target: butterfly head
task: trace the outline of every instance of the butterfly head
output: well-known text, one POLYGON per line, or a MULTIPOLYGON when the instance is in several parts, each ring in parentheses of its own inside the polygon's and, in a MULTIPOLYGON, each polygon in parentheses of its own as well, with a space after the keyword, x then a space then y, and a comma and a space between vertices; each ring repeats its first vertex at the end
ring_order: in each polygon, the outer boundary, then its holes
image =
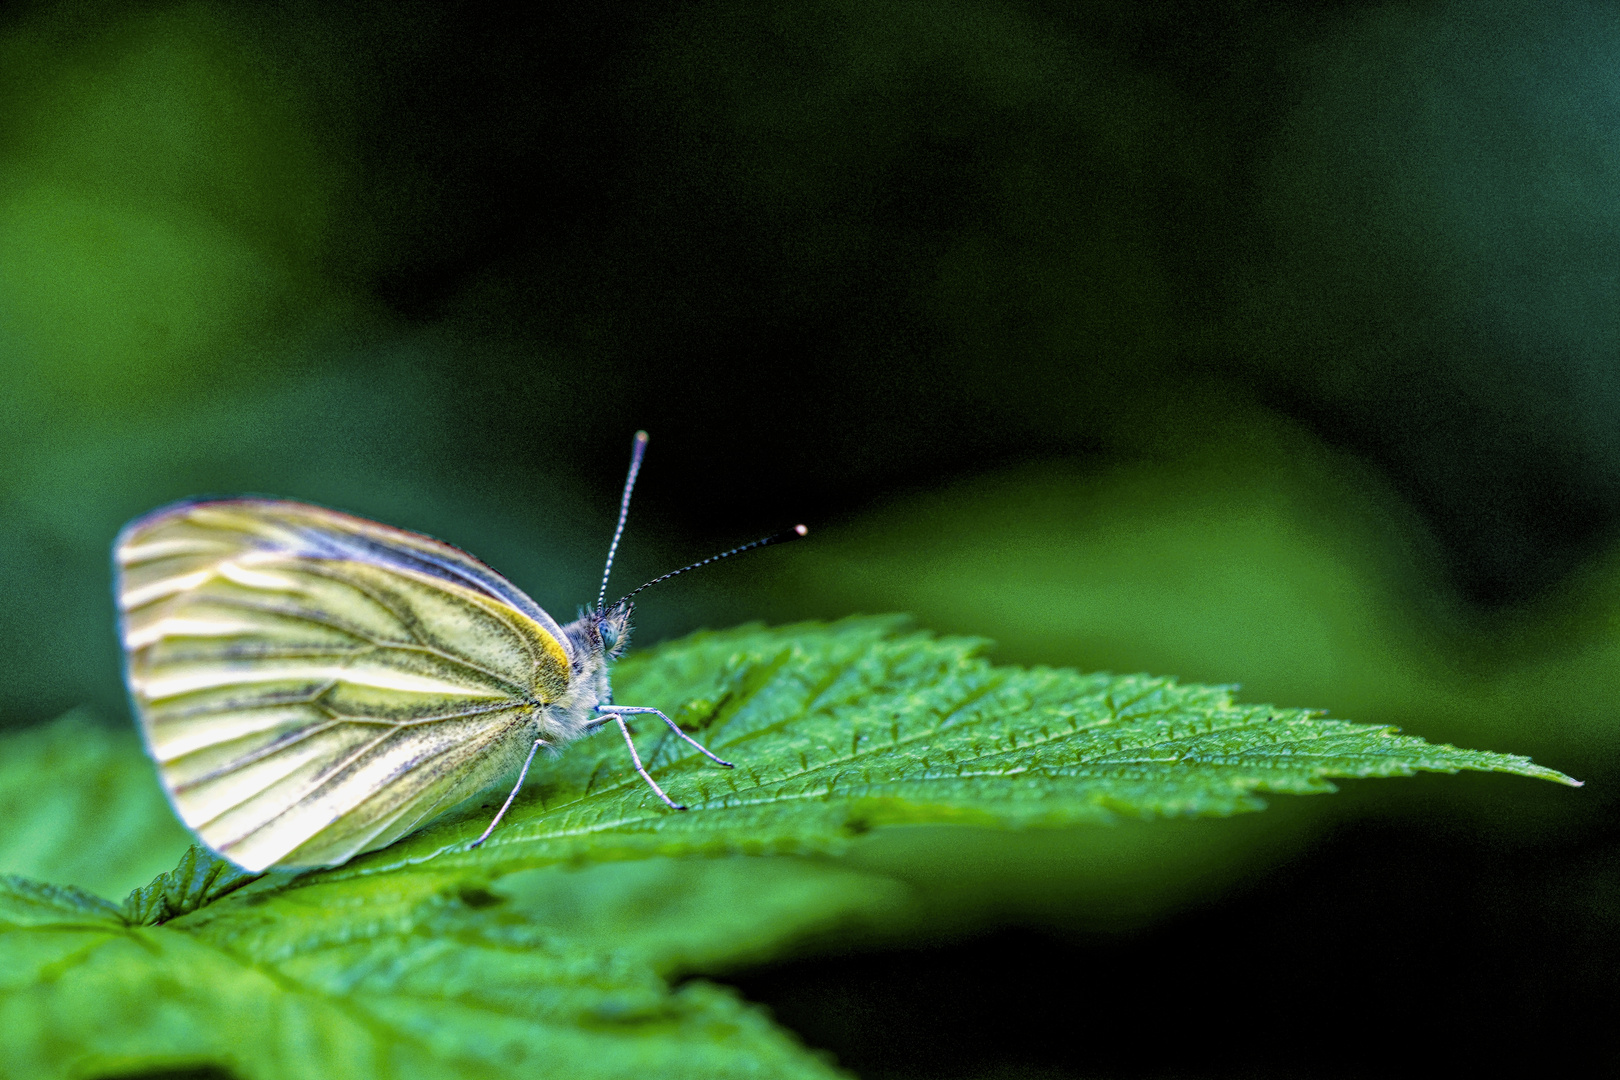
POLYGON ((605 657, 610 660, 618 658, 628 646, 630 633, 630 619, 634 606, 623 601, 605 609, 589 613, 587 619, 592 635, 605 657))
POLYGON ((570 644, 571 664, 570 686, 573 702, 562 706, 564 714, 575 708, 581 710, 575 720, 582 723, 588 718, 594 719, 594 706, 613 701, 609 671, 610 666, 629 646, 631 605, 621 602, 608 607, 583 609, 577 619, 562 628, 570 644))

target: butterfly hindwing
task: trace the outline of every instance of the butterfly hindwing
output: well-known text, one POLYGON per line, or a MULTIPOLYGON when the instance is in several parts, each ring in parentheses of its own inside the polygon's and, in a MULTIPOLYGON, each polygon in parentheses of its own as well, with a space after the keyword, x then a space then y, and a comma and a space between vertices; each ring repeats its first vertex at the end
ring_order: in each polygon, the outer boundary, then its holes
POLYGON ((492 781, 525 753, 537 734, 537 713, 568 689, 569 657, 563 633, 537 605, 479 561, 435 540, 303 504, 266 499, 191 504, 156 512, 127 527, 117 545, 118 589, 130 685, 144 737, 178 813, 210 847, 245 867, 332 865, 391 841, 492 781))

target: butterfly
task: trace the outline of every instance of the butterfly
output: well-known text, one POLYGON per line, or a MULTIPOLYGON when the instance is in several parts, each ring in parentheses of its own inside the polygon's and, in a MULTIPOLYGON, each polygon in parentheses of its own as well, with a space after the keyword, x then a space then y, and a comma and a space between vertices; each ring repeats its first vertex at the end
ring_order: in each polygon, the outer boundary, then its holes
POLYGON ((624 716, 650 713, 718 765, 730 767, 656 708, 614 704, 608 667, 628 646, 634 596, 650 585, 722 558, 805 535, 802 525, 657 577, 610 606, 605 592, 648 437, 638 431, 597 605, 563 626, 514 585, 473 556, 439 540, 313 505, 264 497, 193 501, 161 508, 125 526, 115 544, 115 573, 126 678, 144 742, 177 814, 208 848, 246 870, 340 865, 358 854, 386 846, 517 770, 517 781, 475 847, 490 836, 515 799, 540 747, 561 747, 609 724, 617 724, 635 770, 670 809, 684 810, 652 779, 637 752, 624 716))

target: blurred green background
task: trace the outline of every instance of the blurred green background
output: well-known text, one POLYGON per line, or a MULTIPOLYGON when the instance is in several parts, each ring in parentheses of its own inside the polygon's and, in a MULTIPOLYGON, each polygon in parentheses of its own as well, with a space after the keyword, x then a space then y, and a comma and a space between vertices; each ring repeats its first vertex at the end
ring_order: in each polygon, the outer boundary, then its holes
POLYGON ((632 431, 654 436, 616 580, 626 588, 675 564, 802 520, 813 540, 662 586, 638 607, 641 645, 705 625, 906 610, 927 628, 993 637, 1000 661, 1172 674, 1469 746, 1526 753, 1589 782, 1579 793, 1494 777, 1378 782, 1250 818, 1042 835, 873 836, 853 858, 916 885, 930 914, 903 935, 827 942, 733 980, 863 1076, 1350 1076, 1620 1060, 1602 1030, 1620 1003, 1620 527, 1620 14, 1586 3, 737 3, 576 5, 496 17, 442 4, 12 4, 0 21, 0 727, 20 730, 80 705, 124 726, 107 548, 121 523, 167 500, 257 491, 323 503, 443 537, 486 558, 559 616, 592 597, 632 431))

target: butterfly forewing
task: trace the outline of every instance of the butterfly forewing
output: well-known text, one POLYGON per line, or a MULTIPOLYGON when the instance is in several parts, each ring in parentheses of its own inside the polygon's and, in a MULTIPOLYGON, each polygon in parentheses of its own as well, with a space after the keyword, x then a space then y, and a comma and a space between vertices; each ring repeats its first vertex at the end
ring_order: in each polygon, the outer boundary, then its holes
POLYGON ((330 865, 387 843, 498 777, 536 738, 536 711, 567 690, 569 659, 562 633, 537 605, 478 561, 434 540, 310 506, 267 499, 192 504, 158 512, 128 526, 118 542, 119 594, 129 682, 148 746, 178 812, 210 847, 245 867, 330 865))

